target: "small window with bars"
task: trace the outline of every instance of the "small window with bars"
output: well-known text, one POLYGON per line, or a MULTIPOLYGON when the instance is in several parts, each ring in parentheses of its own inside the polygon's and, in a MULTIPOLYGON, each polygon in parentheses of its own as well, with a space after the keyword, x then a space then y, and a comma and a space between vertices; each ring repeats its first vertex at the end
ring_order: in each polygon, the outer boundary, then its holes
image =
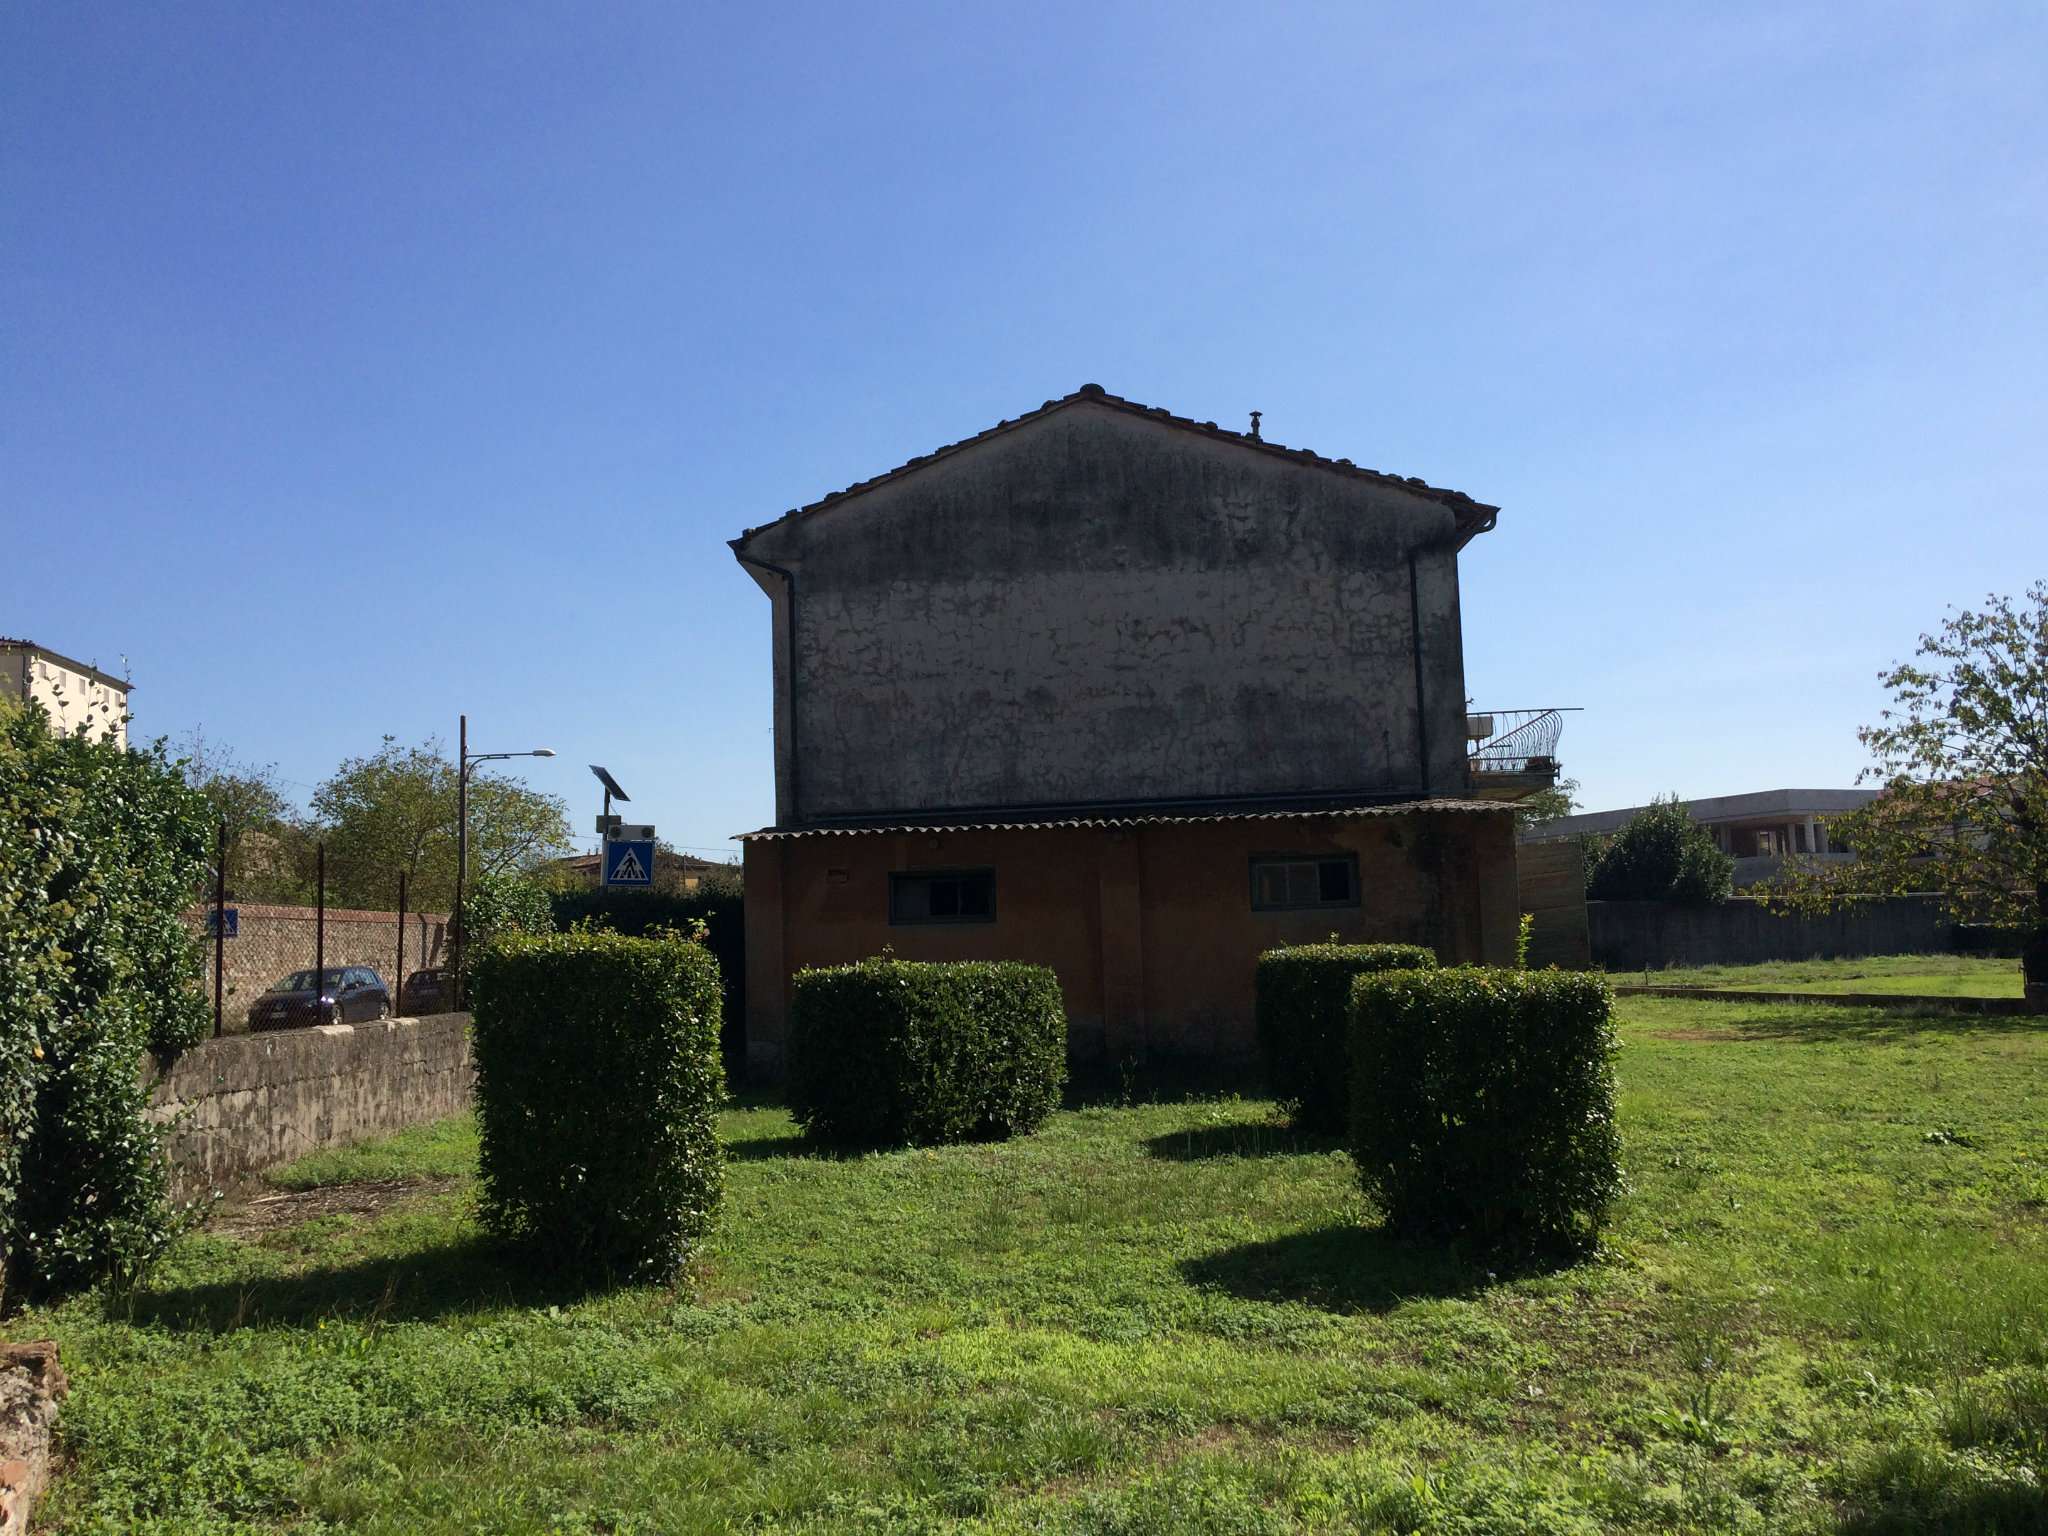
POLYGON ((1353 907, 1360 905, 1356 855, 1331 856, 1259 856, 1251 861, 1251 903, 1254 911, 1266 911, 1353 907))
POLYGON ((995 921, 995 879, 993 869, 901 872, 890 875, 890 923, 894 925, 982 923, 995 921))

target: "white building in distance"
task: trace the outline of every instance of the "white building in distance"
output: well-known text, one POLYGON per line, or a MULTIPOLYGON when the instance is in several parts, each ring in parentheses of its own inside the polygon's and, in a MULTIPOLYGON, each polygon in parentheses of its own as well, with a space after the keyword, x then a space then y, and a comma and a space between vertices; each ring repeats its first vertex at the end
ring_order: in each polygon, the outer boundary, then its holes
POLYGON ((82 729, 95 738, 111 730, 118 745, 126 746, 130 683, 27 640, 0 638, 0 694, 41 704, 57 728, 70 733, 82 729))

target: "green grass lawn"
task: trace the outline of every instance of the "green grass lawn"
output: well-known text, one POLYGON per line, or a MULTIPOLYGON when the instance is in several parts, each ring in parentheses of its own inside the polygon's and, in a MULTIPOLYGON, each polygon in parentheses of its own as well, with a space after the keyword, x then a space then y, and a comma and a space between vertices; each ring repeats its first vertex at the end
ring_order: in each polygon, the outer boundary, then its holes
POLYGON ((1713 989, 1832 992, 1930 996, 2018 998, 2023 994, 2022 972, 2017 959, 1950 955, 1906 955, 1774 963, 1688 967, 1614 972, 1610 978, 1617 983, 1707 987, 1713 989))
POLYGON ((723 1121, 733 1160, 720 1237, 682 1286, 577 1295, 524 1276, 481 1241, 472 1216, 473 1130, 460 1120, 289 1169, 266 1201, 219 1213, 136 1297, 90 1298, 13 1320, 15 1336, 56 1336, 76 1387, 63 1419, 68 1459, 45 1516, 52 1532, 645 1533, 737 1530, 1083 1532, 2002 1532, 2048 1530, 2048 1039, 2024 1021, 1637 1000, 1623 1003, 1622 1114, 1631 1192, 1599 1257, 1558 1273, 1503 1274, 1382 1237, 1340 1151, 1294 1140, 1264 1102, 1224 1099, 1077 1108, 1017 1143, 835 1159, 809 1156, 778 1108, 735 1109, 723 1121))

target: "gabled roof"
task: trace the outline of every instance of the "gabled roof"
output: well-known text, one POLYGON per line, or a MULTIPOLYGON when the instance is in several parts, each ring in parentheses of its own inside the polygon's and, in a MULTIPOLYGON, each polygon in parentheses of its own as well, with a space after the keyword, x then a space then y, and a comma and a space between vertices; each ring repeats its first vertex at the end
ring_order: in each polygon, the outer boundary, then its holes
POLYGON ((747 529, 730 544, 737 550, 762 529, 800 518, 904 476, 940 460, 1084 402, 1105 406, 1157 423, 1235 445, 1276 458, 1383 485, 1444 504, 1455 513, 1460 544, 1493 527, 1500 508, 1477 501, 1461 492, 1432 486, 1418 478, 1403 477, 1358 466, 1346 458, 1328 458, 1304 448, 1291 448, 1255 435, 1228 430, 1211 421, 1201 422, 1107 393, 1100 384, 1088 383, 1066 396, 1044 402, 1039 408, 914 458, 897 467, 793 509, 768 523, 747 529))

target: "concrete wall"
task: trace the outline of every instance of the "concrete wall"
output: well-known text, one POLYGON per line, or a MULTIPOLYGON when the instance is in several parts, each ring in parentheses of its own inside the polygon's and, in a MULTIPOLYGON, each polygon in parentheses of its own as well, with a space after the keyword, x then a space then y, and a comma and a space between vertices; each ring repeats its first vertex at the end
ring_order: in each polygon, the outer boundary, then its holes
POLYGON ((184 1053, 152 1083, 153 1112, 160 1121, 176 1120, 170 1146, 174 1191, 179 1198, 196 1197, 321 1148, 348 1144, 456 1113, 471 1104, 473 1077, 468 1015, 454 1014, 349 1026, 325 1026, 211 1040, 184 1053))
POLYGON ((1511 814, 1500 812, 1423 812, 1354 819, 1246 819, 1148 827, 836 834, 751 842, 746 847, 749 1070, 774 1078, 781 1070, 790 977, 799 968, 851 962, 891 949, 901 958, 927 960, 1016 959, 1050 966, 1061 979, 1076 1057, 1178 1055, 1240 1061, 1254 1054, 1253 970, 1259 953, 1276 945, 1341 940, 1427 943, 1448 961, 1510 962, 1517 912, 1511 814), (1360 907, 1256 913, 1250 906, 1250 861, 1255 855, 1348 852, 1359 856, 1360 907), (981 867, 996 871, 996 921, 984 924, 890 926, 887 877, 892 870, 981 867))
POLYGON ((795 572, 793 651, 786 625, 792 600, 781 577, 755 569, 774 602, 779 824, 857 813, 1355 792, 1372 796, 1464 793, 1464 681, 1452 512, 1438 501, 1212 440, 1086 400, 856 496, 753 534, 745 554, 795 572), (1433 544, 1417 561, 1424 702, 1419 712, 1408 555, 1433 544))
MULTIPOLYGON (((225 941, 222 954, 225 984, 224 1031, 233 1034, 245 1030, 248 1005, 265 989, 293 971, 314 966, 316 917, 315 908, 230 902, 238 913, 238 935, 225 941)), ((396 912, 329 908, 325 918, 324 950, 326 966, 370 966, 385 982, 397 1008, 402 977, 397 974, 398 921, 396 912)), ((405 973, 442 964, 446 959, 446 916, 438 913, 408 913, 404 943, 405 973)), ((184 918, 188 928, 204 943, 203 985, 210 1000, 213 992, 212 945, 207 926, 211 907, 189 909, 184 918)))
POLYGON ((1585 969, 1593 963, 1585 894, 1585 860, 1582 845, 1577 841, 1520 845, 1517 851, 1517 874, 1520 910, 1533 918, 1528 963, 1538 969, 1554 966, 1566 969, 1585 969))
POLYGON ((1679 965, 1740 964, 1780 960, 1946 952, 1955 946, 1958 930, 1933 897, 1907 896, 1891 898, 1861 898, 1848 908, 1817 917, 1775 915, 1756 899, 1736 897, 1715 906, 1694 907, 1656 902, 1591 902, 1587 906, 1594 963, 1612 970, 1637 970, 1679 965))

